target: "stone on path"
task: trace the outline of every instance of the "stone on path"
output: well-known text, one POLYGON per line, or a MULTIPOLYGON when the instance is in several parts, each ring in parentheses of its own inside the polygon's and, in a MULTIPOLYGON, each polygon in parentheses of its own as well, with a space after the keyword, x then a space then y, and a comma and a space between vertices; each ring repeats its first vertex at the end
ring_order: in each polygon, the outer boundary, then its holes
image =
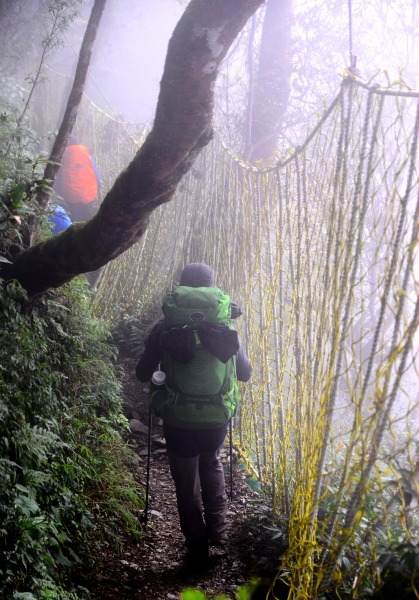
POLYGON ((148 426, 144 425, 142 422, 137 419, 130 419, 129 424, 131 431, 138 433, 148 434, 148 426))

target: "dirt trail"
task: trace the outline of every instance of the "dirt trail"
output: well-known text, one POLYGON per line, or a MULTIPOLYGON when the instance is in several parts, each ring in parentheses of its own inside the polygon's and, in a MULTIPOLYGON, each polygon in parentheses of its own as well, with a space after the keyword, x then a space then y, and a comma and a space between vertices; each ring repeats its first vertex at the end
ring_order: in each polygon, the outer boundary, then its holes
MULTIPOLYGON (((246 522, 260 498, 246 483, 246 473, 239 469, 234 469, 234 492, 233 501, 229 502, 228 511, 230 543, 227 550, 216 548, 210 548, 210 566, 207 574, 196 576, 185 570, 183 558, 186 551, 182 534, 179 526, 174 487, 170 474, 164 443, 159 440, 162 436, 162 427, 153 419, 152 433, 153 437, 150 484, 150 520, 145 535, 135 544, 127 542, 120 557, 110 552, 103 555, 103 567, 94 581, 89 582, 92 598, 109 599, 123 598, 138 599, 178 599, 181 591, 186 587, 199 587, 209 596, 224 593, 230 598, 235 598, 234 590, 251 579, 252 549, 251 537, 246 536, 246 522)), ((125 373, 121 377, 124 393, 124 411, 128 418, 136 418, 146 425, 148 420, 147 387, 136 380, 134 372, 136 361, 125 359, 119 363, 125 373)), ((147 453, 147 435, 143 433, 133 433, 129 439, 141 461, 134 475, 145 488, 145 477, 147 453)), ((228 447, 222 453, 222 459, 228 472, 228 447)))

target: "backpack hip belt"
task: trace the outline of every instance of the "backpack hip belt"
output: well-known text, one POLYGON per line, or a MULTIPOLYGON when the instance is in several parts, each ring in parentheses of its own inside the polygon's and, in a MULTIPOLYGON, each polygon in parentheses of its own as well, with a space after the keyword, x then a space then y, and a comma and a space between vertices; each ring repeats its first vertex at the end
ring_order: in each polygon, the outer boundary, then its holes
POLYGON ((192 404, 201 405, 209 405, 219 406, 230 405, 234 406, 236 404, 235 399, 236 386, 234 384, 233 387, 227 392, 223 394, 218 394, 210 396, 194 396, 185 394, 181 392, 176 392, 167 386, 166 389, 168 391, 167 404, 172 407, 176 405, 192 404))

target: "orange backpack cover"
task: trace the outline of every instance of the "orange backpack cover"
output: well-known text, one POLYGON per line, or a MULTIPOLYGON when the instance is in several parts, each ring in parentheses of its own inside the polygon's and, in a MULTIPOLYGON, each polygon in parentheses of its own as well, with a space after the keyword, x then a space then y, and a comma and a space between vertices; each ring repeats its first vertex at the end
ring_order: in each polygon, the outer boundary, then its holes
POLYGON ((91 163, 88 149, 83 144, 72 145, 67 147, 64 154, 62 166, 61 183, 61 195, 68 203, 79 204, 77 203, 87 204, 93 201, 96 197, 98 192, 96 176, 93 167, 91 163))

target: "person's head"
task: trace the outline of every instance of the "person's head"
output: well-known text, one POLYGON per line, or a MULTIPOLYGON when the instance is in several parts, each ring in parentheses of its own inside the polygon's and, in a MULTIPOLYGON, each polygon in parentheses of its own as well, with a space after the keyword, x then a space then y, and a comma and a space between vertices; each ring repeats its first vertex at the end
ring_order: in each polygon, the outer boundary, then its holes
POLYGON ((180 277, 180 286, 199 287, 214 287, 214 273, 210 266, 203 263, 189 263, 183 270, 180 277))
POLYGON ((70 135, 67 144, 67 146, 78 145, 80 144, 80 142, 79 138, 75 135, 70 135))

